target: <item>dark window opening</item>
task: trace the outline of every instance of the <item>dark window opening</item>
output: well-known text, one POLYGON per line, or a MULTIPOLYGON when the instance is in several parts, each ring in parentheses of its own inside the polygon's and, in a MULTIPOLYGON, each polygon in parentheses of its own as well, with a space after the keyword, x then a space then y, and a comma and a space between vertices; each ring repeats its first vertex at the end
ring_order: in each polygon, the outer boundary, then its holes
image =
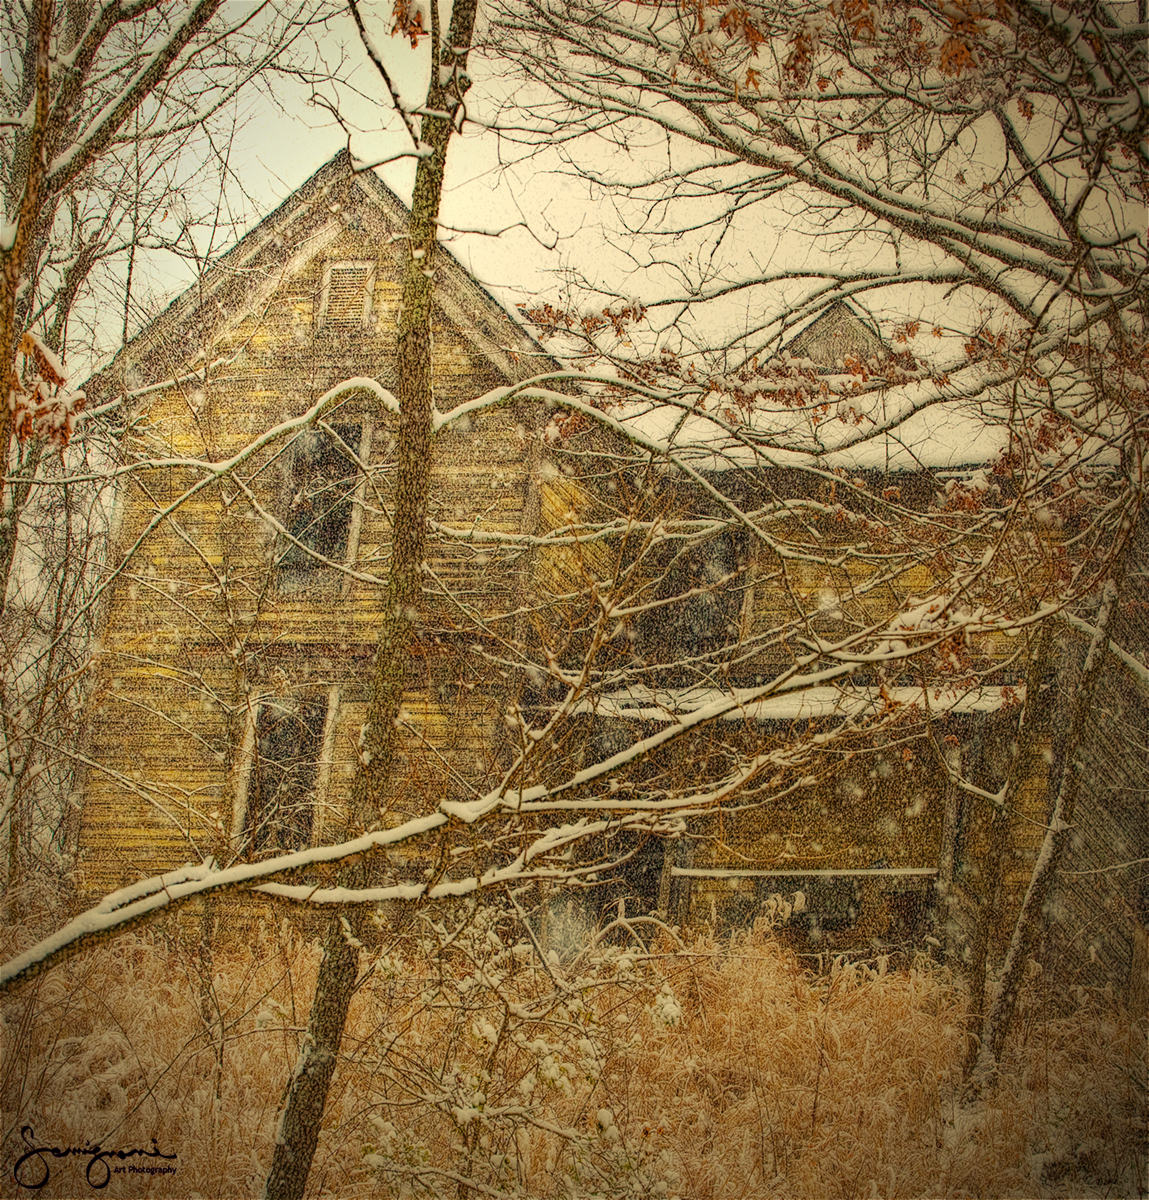
POLYGON ((855 926, 861 914, 863 906, 863 888, 861 878, 844 876, 825 878, 809 877, 770 881, 771 886, 759 883, 759 898, 764 902, 771 893, 789 895, 798 889, 804 893, 804 910, 791 918, 790 928, 807 936, 813 942, 817 944, 825 934, 843 934, 855 926))
POLYGON ((304 586, 326 565, 309 551, 341 564, 346 556, 358 469, 352 457, 360 448, 361 426, 357 424, 331 425, 335 438, 322 430, 307 431, 294 444, 290 470, 288 509, 284 525, 294 541, 288 542, 279 559, 281 587, 304 586))
MULTIPOLYGON (((617 832, 604 835, 594 847, 582 847, 579 857, 584 864, 595 857, 595 851, 611 862, 589 886, 553 892, 547 900, 548 941, 563 959, 577 952, 594 932, 605 930, 622 914, 644 942, 653 936, 656 928, 640 919, 658 913, 666 850, 664 839, 655 836, 631 832, 617 832)), ((633 933, 620 927, 606 936, 611 945, 633 945, 633 933)))
POLYGON ((666 603, 645 613, 640 621, 639 634, 642 657, 648 662, 661 662, 670 665, 679 660, 708 655, 736 642, 739 637, 744 589, 742 585, 743 556, 733 535, 722 534, 701 544, 680 550, 665 568, 658 595, 666 603))
POLYGON ((869 878, 861 874, 833 877, 797 876, 760 881, 757 888, 758 903, 764 906, 771 894, 777 893, 790 900, 795 890, 803 892, 804 910, 792 915, 783 928, 791 940, 813 952, 856 944, 858 927, 865 921, 868 943, 875 948, 919 946, 935 925, 936 882, 933 874, 907 884, 901 877, 869 878))
POLYGON ((315 789, 325 716, 325 705, 318 701, 305 701, 297 704, 270 702, 261 707, 257 717, 255 754, 249 790, 247 831, 252 852, 263 854, 288 852, 306 848, 310 843, 314 820, 315 789))
POLYGON ((893 891, 887 897, 889 920, 885 936, 886 943, 916 946, 921 944, 926 936, 933 933, 936 923, 936 890, 932 887, 901 891, 893 891))
POLYGON ((596 897, 599 913, 600 923, 608 923, 617 913, 620 900, 624 905, 624 911, 628 916, 647 915, 657 912, 665 857, 665 843, 662 838, 640 834, 616 835, 612 842, 615 854, 628 855, 625 861, 620 863, 596 897))

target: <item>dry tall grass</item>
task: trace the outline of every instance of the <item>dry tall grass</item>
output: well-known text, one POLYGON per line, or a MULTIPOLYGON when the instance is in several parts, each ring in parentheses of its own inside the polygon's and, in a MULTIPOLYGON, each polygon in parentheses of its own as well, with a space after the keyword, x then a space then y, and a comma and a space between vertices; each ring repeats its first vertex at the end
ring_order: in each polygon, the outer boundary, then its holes
MULTIPOLYGON (((310 1184, 311 1196, 682 1197, 686 1200, 750 1198, 1139 1196, 1146 1185, 1146 1033, 1105 997, 1081 993, 1074 1015, 1048 1016, 1047 998, 1032 992, 995 1092, 974 1110, 958 1101, 964 999, 944 971, 925 962, 894 972, 882 961, 835 964, 820 977, 807 972, 766 932, 640 953, 609 946, 545 968, 530 942, 514 941, 504 917, 479 911, 457 928, 431 927, 378 955, 356 998, 310 1184)), ((4 1194, 30 1194, 12 1181, 22 1125, 31 1125, 41 1146, 151 1147, 177 1154, 175 1176, 111 1175, 105 1197, 257 1196, 270 1158, 276 1111, 302 1035, 318 964, 318 949, 285 928, 265 944, 217 951, 214 960, 158 937, 128 936, 55 969, 9 1000, 4 1010, 4 1194)), ((88 1194, 83 1157, 49 1161, 50 1180, 36 1195, 58 1197, 88 1194)))

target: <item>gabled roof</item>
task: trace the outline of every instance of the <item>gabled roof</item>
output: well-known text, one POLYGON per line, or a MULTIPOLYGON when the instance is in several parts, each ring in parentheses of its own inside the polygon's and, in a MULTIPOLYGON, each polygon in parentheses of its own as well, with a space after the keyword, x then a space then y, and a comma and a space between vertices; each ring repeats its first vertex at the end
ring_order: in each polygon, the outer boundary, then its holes
MULTIPOLYGON (((402 237, 408 227, 409 209, 371 170, 356 173, 349 152, 344 148, 251 230, 122 349, 112 363, 93 376, 85 386, 91 401, 103 402, 122 390, 137 392, 156 386, 204 361, 204 351, 249 315, 259 311, 286 277, 324 249, 346 228, 366 229, 384 242, 402 237)), ((558 366, 445 246, 438 246, 435 261, 436 280, 435 301, 482 356, 511 381, 518 381, 558 366)))
POLYGON ((887 349, 878 331, 846 301, 837 301, 824 312, 812 319, 785 343, 782 350, 794 358, 808 358, 822 367, 831 368, 841 366, 847 354, 864 360, 879 355, 887 349))

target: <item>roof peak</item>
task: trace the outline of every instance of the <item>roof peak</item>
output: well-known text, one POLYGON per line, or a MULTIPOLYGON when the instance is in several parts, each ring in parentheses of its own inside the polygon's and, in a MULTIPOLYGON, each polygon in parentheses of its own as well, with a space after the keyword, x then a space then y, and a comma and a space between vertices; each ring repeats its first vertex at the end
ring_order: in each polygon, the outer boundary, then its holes
MULTIPOLYGON (((394 235, 407 227, 410 207, 366 165, 358 162, 344 145, 289 195, 248 230, 118 352, 112 361, 87 380, 86 388, 92 397, 105 401, 120 389, 136 392, 158 386, 173 375, 202 363, 203 351, 264 301, 292 270, 324 250, 324 244, 348 226, 348 212, 367 203, 382 217, 382 230, 394 235)), ((488 357, 499 359, 500 369, 512 379, 535 373, 541 357, 550 369, 556 365, 518 323, 514 316, 463 266, 447 246, 439 242, 434 260, 439 274, 436 302, 450 309, 448 315, 477 342, 488 357), (531 370, 515 369, 516 354, 524 357, 531 370), (514 348, 509 356, 500 346, 505 341, 514 348)))

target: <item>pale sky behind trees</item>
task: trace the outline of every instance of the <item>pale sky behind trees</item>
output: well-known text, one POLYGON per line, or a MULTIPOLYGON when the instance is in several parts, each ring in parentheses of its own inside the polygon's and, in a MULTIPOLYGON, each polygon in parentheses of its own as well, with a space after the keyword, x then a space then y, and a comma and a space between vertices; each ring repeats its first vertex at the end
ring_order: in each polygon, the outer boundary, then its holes
MULTIPOLYGON (((450 149, 443 222, 462 230, 480 230, 500 236, 463 235, 444 238, 454 254, 513 311, 515 304, 542 292, 554 293, 557 281, 553 273, 571 261, 617 287, 619 271, 604 270, 602 237, 595 230, 605 213, 594 209, 586 182, 551 174, 559 165, 556 155, 507 166, 513 148, 470 121, 450 149)), ((409 140, 379 78, 364 52, 350 16, 345 11, 317 38, 322 56, 346 80, 315 89, 288 81, 277 81, 277 102, 251 89, 236 102, 236 128, 228 166, 247 192, 250 202, 235 236, 212 246, 213 255, 225 250, 305 182, 325 162, 348 143, 359 159, 384 163, 378 174, 405 202, 409 202, 415 164, 409 140)), ((429 57, 425 43, 414 50, 405 39, 389 37, 391 4, 365 3, 360 7, 406 105, 416 109, 425 95, 429 57)), ((150 279, 159 309, 192 281, 193 271, 170 256, 159 255, 152 261, 150 279)), ((479 84, 471 93, 472 104, 483 105, 489 96, 490 63, 474 63, 479 84)), ((208 210, 215 197, 188 197, 188 208, 195 216, 208 210)), ((199 250, 207 249, 210 235, 205 225, 195 232, 199 250)), ((182 211, 177 206, 169 217, 170 233, 182 211)))
MULTIPOLYGON (((453 253, 513 313, 517 304, 540 297, 568 306, 599 308, 611 298, 651 301, 683 292, 683 278, 663 267, 643 268, 641 243, 624 232, 615 201, 573 172, 557 150, 531 153, 482 125, 494 117, 499 98, 522 86, 510 78, 509 65, 475 54, 470 63, 476 82, 467 99, 473 116, 453 143, 448 158, 441 223, 460 232, 442 236, 453 253)), ((210 251, 215 257, 282 202, 350 139, 351 151, 362 160, 382 163, 378 174, 407 202, 415 172, 410 142, 346 10, 317 35, 320 56, 341 80, 316 88, 289 80, 276 81, 276 101, 251 89, 238 100, 228 166, 249 197, 233 235, 213 238, 210 251)), ((779 207, 776 226, 762 222, 760 205, 755 207, 745 230, 734 230, 721 250, 734 263, 754 261, 754 270, 830 265, 835 259, 810 231, 779 207)), ((958 330, 958 335, 915 347, 936 362, 961 361, 961 334, 969 329, 973 313, 961 297, 950 297, 943 307, 923 289, 882 295, 883 301, 899 306, 880 315, 958 330)), ((425 42, 414 50, 404 38, 390 36, 391 3, 363 3, 360 8, 406 106, 417 109, 426 91, 429 56, 425 42)), ((640 159, 665 163, 672 151, 658 134, 635 129, 623 151, 598 138, 568 143, 562 150, 607 175, 626 178, 640 159)), ((160 254, 150 264, 148 311, 153 316, 192 282, 191 264, 160 254)), ((707 318, 717 343, 756 321, 754 288, 725 303, 707 305, 707 318)), ((637 335, 653 350, 675 312, 654 309, 637 335)), ((697 275, 703 254, 687 235, 675 242, 684 271, 697 275)), ((837 252, 855 265, 871 251, 876 260, 887 248, 855 238, 837 252)), ((187 198, 193 216, 210 211, 213 195, 187 198)), ((200 251, 207 249, 212 232, 206 223, 194 234, 200 251)), ((109 349, 117 348, 118 330, 109 337, 109 349)), ((183 209, 174 207, 169 232, 183 209)))

